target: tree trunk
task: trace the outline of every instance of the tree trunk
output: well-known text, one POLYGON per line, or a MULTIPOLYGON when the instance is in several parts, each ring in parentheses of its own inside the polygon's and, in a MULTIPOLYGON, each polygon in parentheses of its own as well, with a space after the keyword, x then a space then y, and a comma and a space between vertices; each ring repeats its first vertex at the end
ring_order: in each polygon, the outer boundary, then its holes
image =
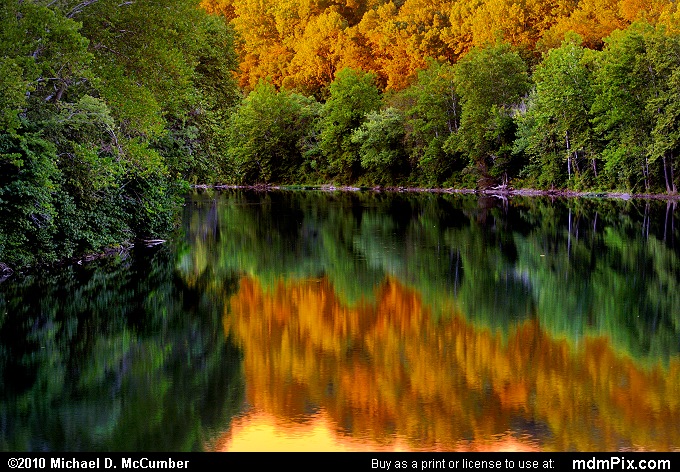
POLYGON ((578 165, 578 151, 574 151, 574 156, 573 163, 574 173, 576 174, 580 173, 580 171, 578 165))
POLYGON ((567 160, 568 176, 569 181, 571 177, 571 154, 569 138, 568 131, 565 132, 565 137, 567 153, 567 160))
POLYGON ((642 232, 642 236, 646 239, 648 239, 649 234, 650 220, 651 218, 649 213, 650 211, 650 205, 648 201, 645 205, 645 208, 643 217, 642 232))
POLYGON ((667 240, 667 234, 669 215, 670 215, 672 219, 671 206, 671 202, 667 201, 666 211, 664 223, 664 230, 663 241, 666 242, 667 240))
POLYGON ((57 102, 61 101, 61 99, 63 95, 67 88, 67 86, 66 82, 62 82, 58 91, 56 95, 55 100, 57 102))
POLYGON ((674 158, 672 151, 669 159, 670 163, 669 165, 670 169, 670 177, 672 193, 677 193, 677 187, 675 182, 674 173, 674 164, 673 166, 674 158))

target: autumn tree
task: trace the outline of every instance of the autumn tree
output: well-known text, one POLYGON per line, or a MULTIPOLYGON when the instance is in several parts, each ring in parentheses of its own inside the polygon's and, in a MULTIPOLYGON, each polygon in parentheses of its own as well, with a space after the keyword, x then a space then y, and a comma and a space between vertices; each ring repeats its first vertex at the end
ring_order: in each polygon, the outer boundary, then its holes
POLYGON ((342 61, 343 51, 345 40, 343 33, 347 26, 346 20, 337 12, 330 10, 322 13, 310 19, 306 25, 300 38, 293 47, 294 51, 287 73, 288 77, 284 78, 282 82, 284 86, 297 89, 309 93, 319 93, 324 87, 332 81, 342 61))
POLYGON ((547 31, 558 21, 573 11, 574 3, 570 0, 526 0, 522 1, 504 0, 470 0, 462 2, 454 2, 451 7, 450 18, 451 27, 443 33, 443 37, 454 55, 458 58, 473 48, 500 40, 506 41, 518 48, 529 51, 533 49, 547 31))
POLYGON ((561 16, 545 35, 543 47, 556 47, 569 31, 575 32, 582 36, 585 47, 600 49, 604 46, 604 39, 616 30, 625 29, 637 20, 656 21, 668 2, 664 0, 580 0, 570 14, 561 16))

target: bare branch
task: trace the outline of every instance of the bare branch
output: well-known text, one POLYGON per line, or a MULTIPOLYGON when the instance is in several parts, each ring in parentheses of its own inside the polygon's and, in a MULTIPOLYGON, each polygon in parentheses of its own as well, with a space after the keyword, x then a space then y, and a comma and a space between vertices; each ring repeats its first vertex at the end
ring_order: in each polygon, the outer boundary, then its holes
POLYGON ((99 0, 84 0, 84 1, 74 7, 73 8, 66 16, 68 18, 72 18, 82 12, 84 8, 85 8, 97 2, 99 0))

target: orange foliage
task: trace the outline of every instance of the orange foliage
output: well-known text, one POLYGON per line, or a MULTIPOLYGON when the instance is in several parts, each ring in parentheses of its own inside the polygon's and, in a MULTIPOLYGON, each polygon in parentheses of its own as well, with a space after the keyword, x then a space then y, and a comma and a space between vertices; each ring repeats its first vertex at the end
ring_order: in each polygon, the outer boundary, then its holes
POLYGON ((571 12, 574 4, 569 0, 471 0, 473 1, 456 3, 452 8, 451 27, 447 33, 447 42, 457 56, 466 52, 473 47, 481 46, 501 40, 507 41, 514 45, 529 50, 533 50, 545 31, 552 27, 558 20, 571 12))
MULTIPOLYGON (((202 0, 201 5, 209 12, 226 16, 232 23, 240 39, 238 50, 241 58, 240 79, 241 86, 253 87, 259 79, 268 77, 275 84, 297 89, 318 91, 334 79, 335 72, 347 66, 375 72, 387 88, 399 89, 407 86, 419 70, 426 66, 428 57, 443 61, 453 61, 472 48, 502 39, 522 48, 532 51, 541 43, 541 49, 558 46, 568 31, 580 33, 588 47, 601 47, 603 39, 615 29, 624 28, 640 18, 655 23, 670 6, 667 0, 410 0, 397 2, 381 0, 333 0, 321 2, 317 0, 273 0, 202 0)), ((670 18, 672 14, 666 11, 665 18, 670 18)))
POLYGON ((426 67, 428 57, 444 61, 454 59, 441 35, 449 25, 449 16, 450 0, 406 0, 398 10, 391 2, 361 25, 366 36, 372 38, 373 49, 381 59, 378 74, 385 78, 388 88, 401 89, 408 85, 418 71, 426 67))
POLYGON ((342 306, 327 280, 280 283, 268 294, 255 280, 244 278, 224 317, 225 329, 243 348, 247 401, 257 409, 289 423, 304 422, 310 418, 310 406, 322 409, 343 434, 386 444, 403 437, 412 449, 447 449, 468 448, 515 429, 517 424, 531 425, 527 434, 534 437, 533 427, 550 431, 539 438, 545 450, 614 450, 626 445, 666 451, 680 442, 680 360, 674 359, 668 368, 643 369, 629 359, 618 356, 605 339, 585 339, 577 351, 565 341, 552 340, 534 320, 514 327, 505 335, 477 328, 459 315, 437 321, 416 293, 389 279, 376 294, 376 303, 348 307, 342 306))
POLYGON ((665 0, 581 0, 575 10, 568 16, 560 18, 552 29, 545 34, 545 47, 556 47, 563 40, 566 32, 573 31, 579 34, 584 38, 584 46, 591 48, 601 48, 604 39, 617 29, 624 29, 636 20, 643 19, 652 22, 656 22, 664 7, 669 3, 665 0))
POLYGON ((201 0, 200 6, 209 13, 224 16, 230 20, 234 18, 235 14, 234 5, 232 0, 201 0))

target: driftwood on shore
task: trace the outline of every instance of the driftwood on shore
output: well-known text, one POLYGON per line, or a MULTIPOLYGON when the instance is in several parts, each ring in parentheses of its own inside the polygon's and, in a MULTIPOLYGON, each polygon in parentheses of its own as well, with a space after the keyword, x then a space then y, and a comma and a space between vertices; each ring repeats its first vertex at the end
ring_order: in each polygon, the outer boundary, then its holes
POLYGON ((9 266, 1 262, 0 263, 0 282, 2 282, 11 276, 15 272, 9 266))

